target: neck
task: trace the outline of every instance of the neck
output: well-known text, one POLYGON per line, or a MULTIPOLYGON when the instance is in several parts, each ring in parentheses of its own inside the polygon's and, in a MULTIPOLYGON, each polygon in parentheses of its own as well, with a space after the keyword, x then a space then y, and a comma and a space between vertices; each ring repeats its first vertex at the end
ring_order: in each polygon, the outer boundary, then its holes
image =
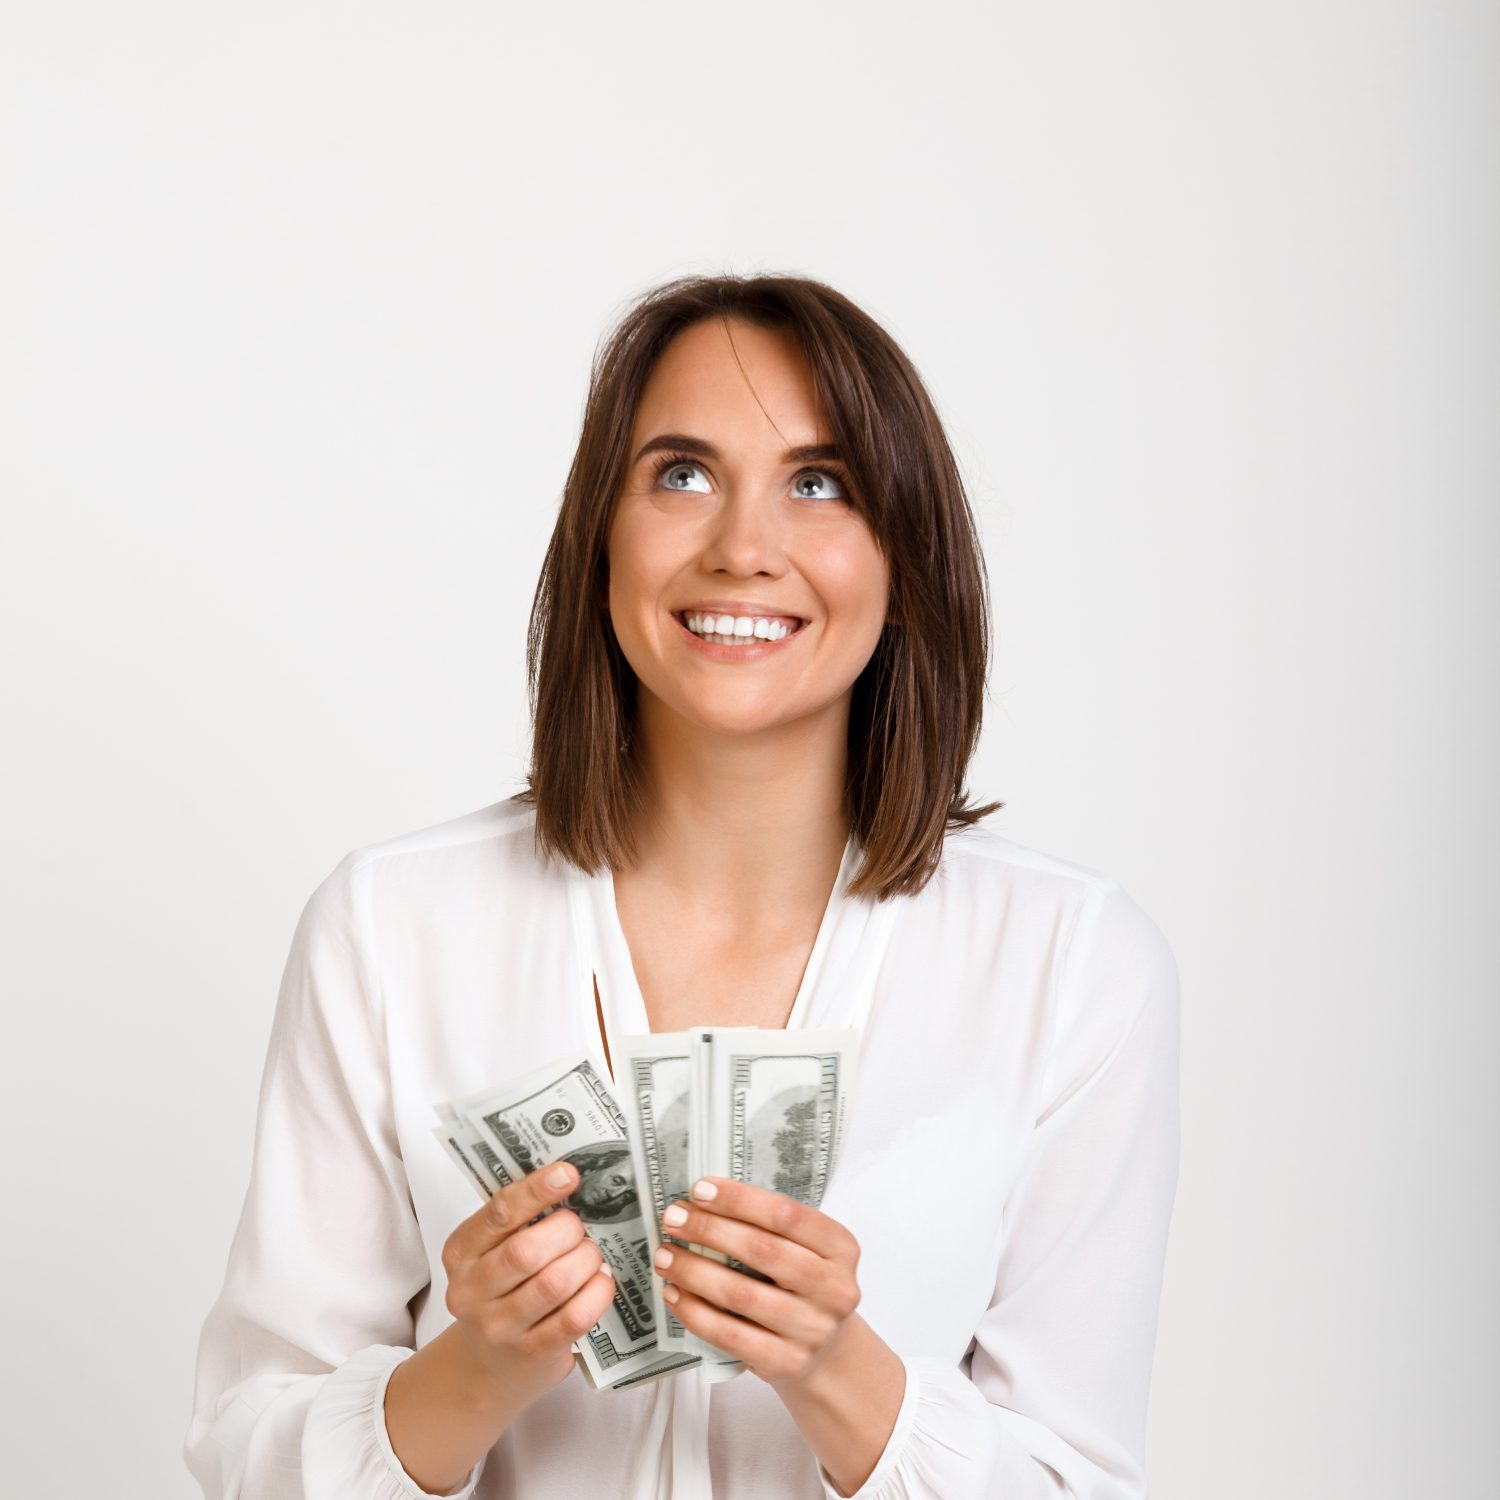
POLYGON ((670 712, 644 691, 638 698, 634 750, 641 763, 645 796, 636 829, 638 852, 631 876, 669 897, 682 909, 728 914, 740 929, 784 921, 787 914, 822 908, 830 892, 850 830, 845 793, 848 697, 821 714, 751 734, 735 735, 709 731, 670 712))

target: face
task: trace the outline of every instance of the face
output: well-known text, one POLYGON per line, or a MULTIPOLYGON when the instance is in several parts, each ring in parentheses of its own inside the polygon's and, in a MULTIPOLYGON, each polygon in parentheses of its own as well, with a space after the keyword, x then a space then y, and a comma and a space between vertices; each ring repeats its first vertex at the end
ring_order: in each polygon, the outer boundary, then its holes
POLYGON ((611 1167, 584 1172, 571 1197, 590 1207, 606 1209, 635 1194, 634 1174, 625 1167, 611 1167))
POLYGON ((609 609, 620 646, 638 679, 643 719, 663 711, 709 730, 741 736, 820 714, 847 716, 851 689, 876 647, 887 613, 890 573, 872 532, 849 500, 852 492, 839 464, 826 456, 788 455, 788 450, 832 441, 814 401, 810 373, 790 337, 739 321, 710 318, 684 331, 663 351, 643 394, 630 442, 628 468, 608 535, 609 609), (728 627, 738 645, 695 634, 684 621, 712 616, 714 635, 728 627), (668 433, 675 436, 666 448, 642 452, 668 433))

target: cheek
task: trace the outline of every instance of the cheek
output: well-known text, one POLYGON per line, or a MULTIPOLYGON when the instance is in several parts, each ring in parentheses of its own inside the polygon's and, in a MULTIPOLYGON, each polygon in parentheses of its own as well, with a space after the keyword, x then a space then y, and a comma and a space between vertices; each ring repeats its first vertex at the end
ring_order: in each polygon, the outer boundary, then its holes
POLYGON ((610 606, 618 618, 632 619, 653 613, 659 607, 661 593, 681 568, 681 558, 686 542, 682 527, 664 523, 666 518, 654 514, 648 507, 630 507, 623 509, 610 528, 607 549, 610 606))
POLYGON ((816 575, 818 588, 830 610, 850 625, 864 630, 872 639, 877 638, 885 618, 889 587, 888 566, 868 536, 845 538, 842 545, 829 545, 819 549, 816 575))

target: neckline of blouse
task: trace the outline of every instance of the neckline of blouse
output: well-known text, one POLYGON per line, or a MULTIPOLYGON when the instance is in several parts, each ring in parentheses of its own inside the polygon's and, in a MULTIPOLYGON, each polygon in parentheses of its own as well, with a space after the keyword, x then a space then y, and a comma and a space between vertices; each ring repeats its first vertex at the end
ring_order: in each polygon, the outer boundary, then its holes
MULTIPOLYGON (((880 966, 901 897, 878 901, 872 896, 850 897, 847 891, 863 845, 851 829, 790 1013, 783 1030, 861 1028, 869 1011, 880 966)), ((569 865, 571 914, 582 982, 580 1028, 590 1055, 603 1062, 596 1016, 602 1010, 607 1041, 616 1036, 651 1033, 644 999, 619 915, 612 869, 606 863, 591 873, 569 865), (594 977, 599 976, 599 1008, 595 1010, 594 977)))

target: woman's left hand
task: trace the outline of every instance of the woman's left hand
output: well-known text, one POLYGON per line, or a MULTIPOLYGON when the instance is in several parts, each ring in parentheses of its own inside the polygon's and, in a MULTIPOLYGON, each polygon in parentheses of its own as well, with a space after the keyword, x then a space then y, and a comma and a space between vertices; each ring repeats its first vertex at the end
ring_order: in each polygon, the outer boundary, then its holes
POLYGON ((803 1383, 841 1342, 861 1298, 855 1272, 861 1249, 853 1234, 836 1220, 786 1194, 721 1177, 709 1177, 694 1185, 694 1201, 673 1203, 663 1216, 662 1229, 673 1238, 719 1251, 774 1280, 773 1286, 693 1251, 663 1244, 657 1258, 670 1253, 671 1265, 656 1268, 668 1284, 663 1293, 681 1324, 774 1385, 803 1383), (684 1222, 668 1222, 677 1208, 686 1213, 684 1222), (699 1197, 706 1184, 716 1190, 709 1199, 699 1197))

